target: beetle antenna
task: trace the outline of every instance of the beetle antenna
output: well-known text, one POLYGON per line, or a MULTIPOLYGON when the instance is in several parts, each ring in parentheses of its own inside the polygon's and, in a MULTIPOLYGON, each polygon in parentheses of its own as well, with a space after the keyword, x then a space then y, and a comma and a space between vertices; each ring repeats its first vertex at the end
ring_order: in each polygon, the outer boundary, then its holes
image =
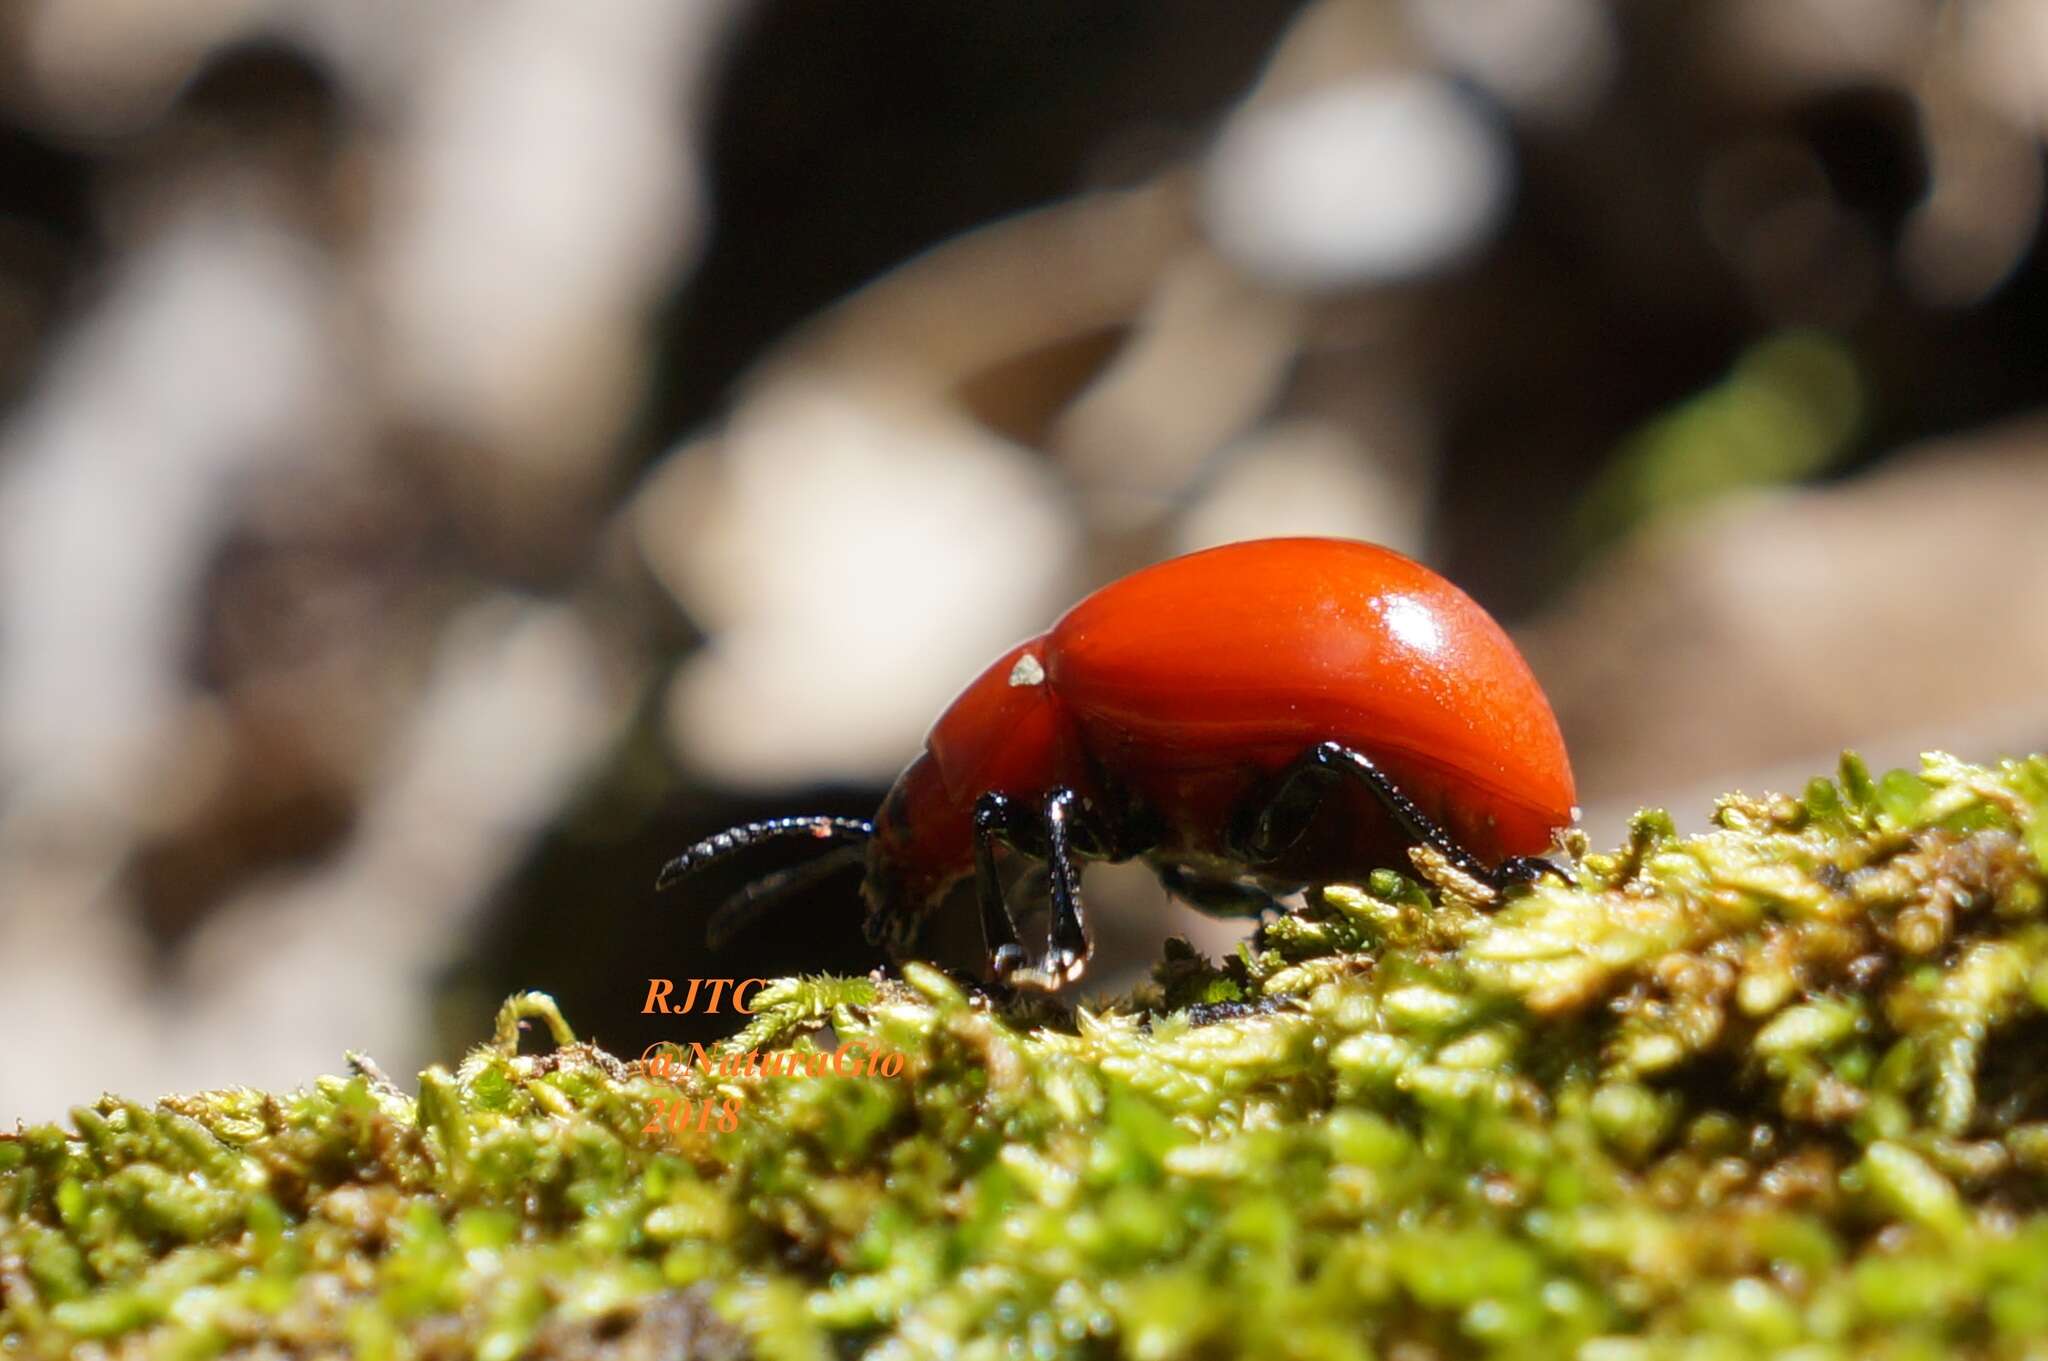
POLYGON ((858 862, 863 852, 859 844, 843 844, 815 859, 775 871, 741 888, 714 910, 706 922, 704 943, 712 950, 721 949, 736 935, 753 925, 784 899, 858 862))
POLYGON ((657 889, 668 888, 694 872, 730 854, 771 840, 799 836, 808 836, 821 841, 837 843, 861 843, 873 837, 876 828, 870 820, 818 815, 780 818, 736 826, 699 841, 666 864, 657 877, 657 889))

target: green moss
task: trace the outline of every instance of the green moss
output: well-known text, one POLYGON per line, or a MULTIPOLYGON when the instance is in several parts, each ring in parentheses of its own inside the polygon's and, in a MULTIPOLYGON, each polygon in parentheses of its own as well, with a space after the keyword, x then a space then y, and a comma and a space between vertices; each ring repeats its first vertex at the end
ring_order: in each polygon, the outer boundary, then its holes
POLYGON ((1096 1356, 1798 1358, 2041 1355, 2048 1331, 2048 760, 1975 767, 1941 757, 1876 780, 1854 758, 1799 797, 1724 798, 1707 833, 1680 838, 1664 814, 1642 814, 1618 851, 1578 856, 1576 887, 1546 882, 1501 904, 1425 854, 1416 873, 1332 890, 1219 965, 1171 947, 1154 988, 1101 1010, 1005 1014, 921 965, 895 979, 788 979, 765 991, 725 1073, 682 1064, 664 1077, 575 1041, 547 998, 513 998, 493 1042, 404 1094, 367 1063, 289 1096, 230 1090, 142 1105, 110 1099, 0 1141, 0 1335, 25 1352, 202 1357, 251 1348, 366 1355, 1096 1356), (896 1078, 830 1073, 833 1042, 903 1059, 896 1078), (692 1103, 685 1132, 645 1132, 657 1099, 692 1103), (519 1055, 520 1022, 545 1021, 557 1047, 519 1055))

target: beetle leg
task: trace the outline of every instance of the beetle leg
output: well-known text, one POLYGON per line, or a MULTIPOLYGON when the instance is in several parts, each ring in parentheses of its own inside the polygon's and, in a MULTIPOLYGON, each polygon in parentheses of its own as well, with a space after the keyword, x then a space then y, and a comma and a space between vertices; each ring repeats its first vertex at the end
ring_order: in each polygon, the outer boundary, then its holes
POLYGON ((991 792, 978 799, 975 811, 977 895, 992 969, 1000 982, 1049 993, 1078 977, 1091 948, 1083 919, 1079 871, 1074 858, 1076 837, 1086 845, 1097 844, 1092 832, 1078 823, 1079 798, 1071 789, 1055 789, 1043 804, 1040 829, 1028 826, 1023 809, 1008 797, 991 792), (1037 841, 1026 833, 1042 830, 1050 910, 1045 951, 1034 963, 1016 940, 1015 924, 1005 902, 995 864, 995 845, 1000 840, 1016 847, 1020 839, 1037 841))
POLYGON ((1061 787, 1048 796, 1044 808, 1050 910, 1046 951, 1035 969, 1012 977, 1012 981, 1051 990, 1078 977, 1090 950, 1083 914, 1079 871, 1074 858, 1074 833, 1079 800, 1073 790, 1061 787))
POLYGON ((1424 812, 1363 753, 1330 740, 1310 748, 1283 770, 1266 802, 1251 815, 1249 826, 1242 828, 1242 843, 1253 859, 1271 859, 1306 831, 1306 818, 1290 829, 1292 837, 1278 837, 1275 823, 1282 812, 1298 813, 1301 807, 1295 786, 1326 782, 1332 775, 1353 777, 1363 782, 1409 839, 1437 850, 1460 872, 1497 889, 1532 879, 1546 868, 1563 875, 1557 868, 1533 857, 1513 857, 1496 869, 1488 868, 1424 812))
POLYGON ((1005 902, 995 863, 995 844, 998 838, 1010 841, 1018 812, 1017 805, 1004 795, 991 791, 979 796, 974 809, 976 895, 979 904, 985 947, 995 975, 1001 980, 1024 964, 1026 956, 1017 939, 1014 924, 1005 902))
POLYGON ((1327 790, 1339 778, 1336 769, 1311 759, 1313 752, 1296 759, 1265 787, 1263 798, 1249 799, 1238 809, 1226 840, 1235 858, 1247 864, 1263 864, 1277 859, 1304 836, 1327 790))

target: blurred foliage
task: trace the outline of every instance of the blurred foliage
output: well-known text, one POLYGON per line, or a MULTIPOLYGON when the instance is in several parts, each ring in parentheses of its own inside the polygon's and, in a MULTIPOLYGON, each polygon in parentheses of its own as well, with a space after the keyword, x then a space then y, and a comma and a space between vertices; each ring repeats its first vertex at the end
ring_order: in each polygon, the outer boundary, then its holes
POLYGON ((1173 947, 1154 986, 1103 1012, 1002 1012, 917 963, 897 978, 785 979, 760 992, 751 1028, 720 1050, 627 1063, 574 1040, 551 1000, 528 993, 506 1004, 495 1041, 404 1095, 370 1064, 285 1097, 234 1089, 144 1106, 111 1098, 0 1141, 0 1337, 53 1356, 96 1342, 121 1355, 202 1356, 257 1345, 288 1354, 481 1355, 1005 1356, 1580 1356, 1589 1358, 2021 1356, 2048 1338, 2048 1085, 2031 1057, 2048 1015, 2048 758, 1972 767, 1942 756, 1874 779, 1853 755, 1800 798, 1726 796, 1708 833, 1680 838, 1663 812, 1642 812, 1618 851, 1573 856, 1574 885, 1544 883, 1503 903, 1422 852, 1417 872, 1330 890, 1217 966, 1173 947), (789 1064, 829 1067, 836 1045, 905 1056, 902 1078, 788 1074, 789 1064), (647 1134, 649 1114, 679 1100, 739 1112, 729 1131, 647 1134), (558 1047, 522 1056, 519 1029, 543 1020, 558 1047))
POLYGON ((1597 549, 1663 514, 1701 506, 1741 488, 1795 484, 1814 478, 1846 455, 1865 416, 1865 384, 1852 351, 1838 338, 1818 332, 1796 331, 1771 336, 1742 352, 1726 378, 1652 419, 1623 443, 1612 463, 1597 476, 1580 505, 1577 530, 1582 553, 1597 549))

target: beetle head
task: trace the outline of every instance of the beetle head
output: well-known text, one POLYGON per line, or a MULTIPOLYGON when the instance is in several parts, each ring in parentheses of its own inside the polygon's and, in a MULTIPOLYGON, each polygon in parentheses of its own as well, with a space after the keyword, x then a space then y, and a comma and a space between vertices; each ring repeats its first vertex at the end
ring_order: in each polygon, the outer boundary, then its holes
POLYGON ((949 792, 935 761, 928 752, 915 759, 894 783, 875 822, 874 836, 869 840, 862 892, 868 910, 863 929, 869 942, 884 946, 894 959, 915 953, 931 912, 954 884, 972 872, 971 809, 962 809, 949 792))

